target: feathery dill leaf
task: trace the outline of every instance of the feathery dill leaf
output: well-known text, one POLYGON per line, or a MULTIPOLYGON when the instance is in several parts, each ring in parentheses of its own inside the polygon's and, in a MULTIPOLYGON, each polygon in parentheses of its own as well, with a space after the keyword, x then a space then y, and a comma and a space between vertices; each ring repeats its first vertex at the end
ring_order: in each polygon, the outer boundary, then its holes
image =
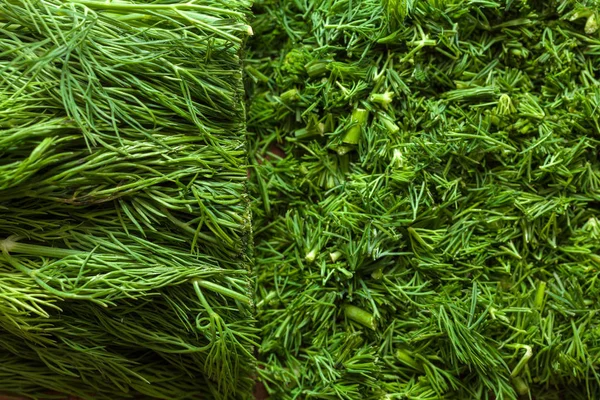
POLYGON ((254 221, 256 240, 256 296, 260 334, 260 378, 273 398, 368 399, 515 399, 522 395, 538 399, 590 399, 600 397, 600 330, 598 275, 600 260, 600 178, 597 68, 600 44, 596 19, 600 10, 596 1, 559 1, 259 0, 255 4, 254 32, 246 62, 254 221))
POLYGON ((256 332, 253 323, 249 271, 249 213, 246 195, 245 119, 240 52, 249 30, 246 20, 248 1, 157 2, 115 2, 39 0, 16 0, 0 4, 0 391, 36 398, 46 397, 49 390, 89 398, 249 398, 251 390, 256 332))

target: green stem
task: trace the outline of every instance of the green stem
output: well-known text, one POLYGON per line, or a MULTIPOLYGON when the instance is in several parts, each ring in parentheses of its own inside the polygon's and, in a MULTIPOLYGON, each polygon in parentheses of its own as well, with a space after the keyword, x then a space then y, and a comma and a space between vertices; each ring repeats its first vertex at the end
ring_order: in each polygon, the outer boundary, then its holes
POLYGON ((264 74, 255 68, 251 66, 246 66, 245 71, 246 69, 247 74, 251 76, 257 80, 263 82, 263 83, 267 83, 269 81, 269 77, 268 77, 264 74))
POLYGON ((358 144, 361 135, 362 129, 368 118, 368 110, 358 108, 353 111, 351 118, 351 125, 343 139, 343 142, 346 143, 355 145, 358 144))
POLYGON ((216 292, 224 296, 229 297, 247 304, 251 304, 251 300, 246 296, 240 293, 234 291, 230 289, 211 282, 198 279, 194 280, 194 285, 197 285, 209 290, 216 292))
POLYGON ((526 382, 523 378, 519 377, 515 377, 517 378, 513 378, 513 383, 515 390, 518 394, 522 396, 525 395, 529 392, 529 388, 526 382))
POLYGON ((379 115, 379 119, 382 124, 390 134, 394 134, 398 132, 399 132, 400 129, 396 123, 388 116, 386 114, 380 113, 379 115))
POLYGON ((201 303, 206 310, 209 314, 210 315, 214 315, 216 314, 203 295, 203 294, 200 288, 199 283, 198 281, 194 281, 193 284, 194 289, 201 303))
POLYGON ((287 103, 296 100, 298 97, 298 92, 296 88, 288 90, 280 95, 280 99, 285 103, 287 103))
POLYGON ((87 252, 69 249, 56 248, 54 247, 29 244, 17 242, 10 238, 0 241, 0 249, 6 254, 14 253, 23 254, 34 256, 50 257, 55 258, 60 258, 75 255, 80 255, 84 256, 88 254, 87 252))
POLYGON ((379 94, 381 93, 372 94, 369 98, 370 101, 381 105, 382 106, 386 109, 387 109, 389 105, 393 100, 393 92, 386 92, 379 94))
POLYGON ((141 9, 142 10, 154 10, 177 9, 189 9, 197 11, 203 11, 223 14, 243 18, 245 14, 231 10, 199 5, 190 3, 178 4, 140 4, 116 2, 106 2, 82 0, 70 0, 71 3, 82 4, 89 8, 128 11, 141 9))
POLYGON ((318 254, 317 249, 312 249, 310 252, 305 255, 305 260, 310 263, 314 262, 318 254))
POLYGON ((522 358, 518 363, 511 373, 511 377, 515 377, 520 373, 527 363, 532 356, 533 354, 533 350, 531 346, 525 345, 516 345, 515 347, 522 349, 525 349, 525 353, 522 358))
POLYGON ((347 318, 364 326, 374 330, 376 329, 376 324, 375 319, 372 314, 358 307, 348 304, 344 305, 344 312, 347 318))
POLYGON ((420 370, 421 368, 418 362, 413 358, 411 353, 407 351, 402 349, 398 349, 396 353, 396 357, 405 364, 415 369, 420 370))
POLYGON ((336 262, 342 255, 343 254, 339 251, 335 251, 335 252, 330 253, 330 257, 332 261, 332 262, 336 262))
POLYGON ((546 282, 540 282, 540 283, 537 289, 535 298, 534 303, 534 308, 540 310, 541 310, 542 306, 543 306, 545 294, 546 282))
POLYGON ((307 74, 312 78, 314 78, 322 75, 326 73, 327 71, 327 67, 328 63, 327 62, 319 61, 315 61, 317 62, 312 62, 308 64, 305 66, 307 74))

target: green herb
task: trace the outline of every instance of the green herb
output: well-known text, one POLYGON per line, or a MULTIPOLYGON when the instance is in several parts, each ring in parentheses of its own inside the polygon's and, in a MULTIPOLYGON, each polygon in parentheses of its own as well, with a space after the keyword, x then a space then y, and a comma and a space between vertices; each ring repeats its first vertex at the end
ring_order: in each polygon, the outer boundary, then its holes
POLYGON ((259 378, 274 399, 515 399, 520 396, 538 399, 591 399, 600 397, 600 292, 597 281, 600 264, 600 141, 598 72, 600 41, 597 29, 599 6, 596 1, 455 0, 451 1, 341 0, 258 0, 255 5, 254 35, 246 61, 250 155, 252 162, 253 222, 256 239, 256 297, 261 335, 259 378))
POLYGON ((250 290, 249 212, 246 191, 245 119, 240 52, 249 30, 245 19, 250 5, 244 1, 177 2, 18 0, 0 3, 0 391, 35 398, 49 398, 48 390, 93 399, 138 398, 250 398, 253 384, 255 331, 250 290))

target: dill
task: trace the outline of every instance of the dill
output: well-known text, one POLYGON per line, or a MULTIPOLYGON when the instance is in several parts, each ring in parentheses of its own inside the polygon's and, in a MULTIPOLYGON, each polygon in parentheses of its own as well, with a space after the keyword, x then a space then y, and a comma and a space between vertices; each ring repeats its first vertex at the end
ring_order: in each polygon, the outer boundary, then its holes
POLYGON ((246 20, 249 5, 246 1, 161 2, 112 2, 37 0, 19 0, 0 3, 0 391, 35 398, 48 398, 53 391, 93 399, 136 398, 249 398, 253 383, 255 331, 250 288, 249 214, 246 187, 245 117, 240 52, 249 30, 246 20))
POLYGON ((246 62, 250 156, 252 161, 253 221, 256 238, 256 299, 261 341, 259 349, 260 379, 272 399, 517 399, 591 399, 600 397, 600 330, 598 276, 600 244, 600 198, 598 52, 597 16, 600 10, 596 1, 537 1, 259 0, 254 5, 255 19, 246 62))

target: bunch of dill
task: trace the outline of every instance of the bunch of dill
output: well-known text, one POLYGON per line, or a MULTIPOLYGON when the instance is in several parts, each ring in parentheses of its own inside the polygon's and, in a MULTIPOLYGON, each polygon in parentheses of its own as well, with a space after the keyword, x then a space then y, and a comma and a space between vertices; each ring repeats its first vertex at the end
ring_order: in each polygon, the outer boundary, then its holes
POLYGON ((245 119, 240 51, 250 30, 245 20, 250 4, 245 1, 159 1, 13 0, 0 2, 0 391, 35 398, 50 398, 57 392, 98 399, 153 398, 173 399, 192 398, 250 398, 254 360, 252 350, 255 339, 251 306, 248 247, 250 227, 246 182, 245 119))
POLYGON ((599 158, 600 42, 598 23, 600 7, 596 1, 549 0, 258 0, 255 6, 256 19, 246 67, 249 104, 248 124, 252 169, 254 232, 256 236, 256 295, 260 333, 260 378, 273 399, 517 399, 591 399, 600 398, 600 162, 599 158))

